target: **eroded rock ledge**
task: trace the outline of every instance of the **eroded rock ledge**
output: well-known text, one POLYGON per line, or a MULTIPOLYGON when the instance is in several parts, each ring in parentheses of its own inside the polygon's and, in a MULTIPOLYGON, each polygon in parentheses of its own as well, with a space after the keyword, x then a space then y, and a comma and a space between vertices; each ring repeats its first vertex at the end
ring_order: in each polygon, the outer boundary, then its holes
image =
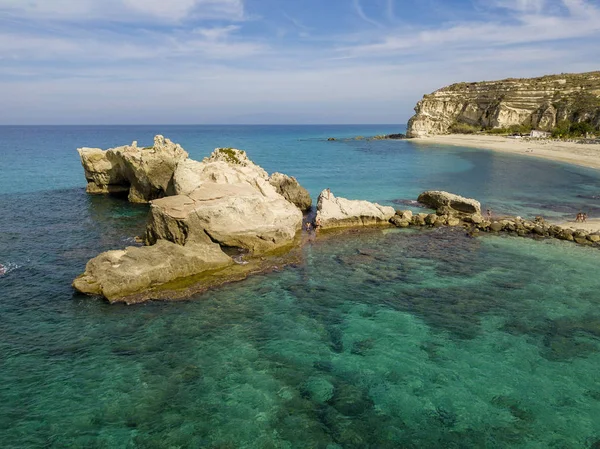
MULTIPOLYGON (((240 280, 253 273, 266 271, 298 260, 303 215, 301 210, 310 207, 310 195, 295 179, 278 173, 270 177, 263 169, 249 160, 245 152, 233 149, 217 149, 201 162, 190 160, 183 148, 158 135, 153 148, 140 149, 135 145, 106 151, 91 149, 79 149, 90 193, 123 193, 127 188, 131 202, 150 201, 151 205, 143 247, 132 247, 103 253, 88 262, 84 273, 72 282, 75 289, 86 294, 102 296, 110 302, 136 303, 151 299, 178 299, 230 281, 240 280)), ((415 214, 370 202, 337 197, 327 188, 319 194, 315 224, 318 230, 329 230, 388 226, 407 227, 463 226, 472 236, 480 232, 506 232, 521 236, 552 237, 600 247, 600 234, 577 231, 546 224, 543 220, 529 221, 516 218, 489 220, 482 216, 480 202, 446 192, 429 191, 419 195, 419 201, 437 212, 429 214, 415 214)))
POLYGON ((301 208, 310 208, 310 195, 295 179, 281 174, 276 174, 271 178, 262 168, 250 161, 244 151, 228 148, 215 150, 212 155, 201 162, 191 160, 182 148, 161 136, 156 136, 154 147, 141 149, 135 144, 105 151, 85 148, 79 150, 90 193, 121 193, 127 190, 131 202, 151 202, 151 209, 145 237, 145 246, 103 253, 89 262, 84 273, 74 281, 73 286, 82 293, 105 296, 110 302, 138 302, 141 294, 176 281, 209 273, 215 279, 227 280, 243 275, 244 269, 230 269, 235 263, 249 271, 257 269, 256 259, 285 252, 297 244, 303 218, 301 208))
POLYGON ((543 217, 537 217, 533 220, 522 219, 521 217, 505 217, 494 219, 482 216, 479 202, 473 199, 464 198, 447 192, 439 191, 428 191, 421 194, 418 201, 430 208, 437 209, 435 213, 428 214, 424 213, 416 214, 409 210, 403 211, 399 209, 390 221, 395 225, 402 228, 415 227, 422 227, 463 226, 470 235, 475 237, 482 233, 506 233, 513 236, 528 237, 539 239, 550 238, 574 242, 581 245, 600 247, 600 232, 591 232, 581 229, 577 230, 564 226, 549 224, 543 217))

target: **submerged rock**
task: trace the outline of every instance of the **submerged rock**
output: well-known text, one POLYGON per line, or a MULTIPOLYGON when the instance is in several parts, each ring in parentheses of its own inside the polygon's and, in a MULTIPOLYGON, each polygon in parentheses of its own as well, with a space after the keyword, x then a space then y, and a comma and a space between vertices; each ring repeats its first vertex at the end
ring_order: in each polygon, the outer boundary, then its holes
POLYGON ((393 207, 382 206, 378 204, 360 200, 351 200, 335 197, 327 188, 319 196, 318 200, 316 221, 322 229, 326 229, 380 225, 389 225, 389 221, 396 213, 393 207))

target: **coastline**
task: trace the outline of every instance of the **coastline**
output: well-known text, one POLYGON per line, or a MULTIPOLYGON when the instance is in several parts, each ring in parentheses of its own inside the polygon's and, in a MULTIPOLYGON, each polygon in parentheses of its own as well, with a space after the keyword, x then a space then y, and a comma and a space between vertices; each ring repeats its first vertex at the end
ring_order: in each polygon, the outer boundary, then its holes
POLYGON ((584 230, 588 232, 600 232, 600 218, 588 218, 586 222, 582 223, 583 222, 576 222, 575 220, 561 221, 553 223, 564 228, 569 228, 575 230, 584 230))
POLYGON ((582 144, 571 142, 564 142, 545 140, 512 139, 501 136, 483 135, 452 134, 448 135, 437 135, 409 139, 415 143, 447 145, 484 149, 541 158, 600 170, 600 144, 582 144))

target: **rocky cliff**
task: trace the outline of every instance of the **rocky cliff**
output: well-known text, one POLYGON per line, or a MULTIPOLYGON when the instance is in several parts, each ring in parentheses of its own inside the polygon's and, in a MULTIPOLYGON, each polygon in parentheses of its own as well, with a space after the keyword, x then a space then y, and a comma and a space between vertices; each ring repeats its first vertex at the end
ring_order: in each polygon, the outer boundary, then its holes
POLYGON ((451 132, 457 125, 471 126, 475 129, 490 129, 507 128, 518 125, 549 131, 554 129, 563 122, 578 123, 586 123, 596 130, 600 130, 600 71, 580 74, 569 74, 553 75, 529 79, 511 79, 487 82, 460 83, 445 87, 424 97, 415 108, 416 114, 408 122, 407 137, 420 137, 451 132))

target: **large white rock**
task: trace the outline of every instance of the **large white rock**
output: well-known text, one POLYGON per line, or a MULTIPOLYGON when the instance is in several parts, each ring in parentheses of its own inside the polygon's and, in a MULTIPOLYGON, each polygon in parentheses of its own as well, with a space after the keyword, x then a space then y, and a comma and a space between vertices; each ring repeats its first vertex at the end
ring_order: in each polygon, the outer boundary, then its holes
POLYGON ((89 191, 110 192, 110 186, 120 186, 129 189, 129 200, 134 201, 151 200, 151 211, 146 234, 146 243, 151 246, 104 253, 88 262, 85 273, 74 281, 73 286, 82 293, 103 295, 110 301, 129 301, 132 296, 139 298, 142 293, 178 279, 213 271, 234 263, 221 249, 231 247, 249 251, 255 256, 282 250, 295 244, 302 224, 302 212, 293 204, 284 198, 269 181, 269 176, 262 168, 251 162, 243 151, 231 149, 217 149, 210 157, 198 162, 188 159, 185 150, 158 135, 153 148, 139 149, 136 144, 111 150, 81 149, 80 153, 88 180, 92 186, 89 191))
POLYGON ((159 135, 155 137, 153 147, 139 148, 136 141, 131 145, 114 148, 105 151, 95 148, 82 148, 78 149, 88 184, 87 189, 88 193, 104 193, 129 192, 129 198, 130 202, 144 203, 173 193, 171 185, 174 171, 178 163, 188 158, 188 154, 181 146, 170 141, 159 135))
POLYGON ((233 260, 222 251, 219 245, 208 242, 191 244, 183 246, 162 240, 150 247, 130 247, 123 250, 116 250, 103 253, 88 262, 85 272, 73 281, 74 288, 83 293, 103 296, 111 302, 130 301, 130 297, 176 280, 223 268, 233 264, 233 260))
POLYGON ((396 212, 393 207, 382 206, 376 203, 360 200, 351 200, 336 197, 328 190, 323 190, 319 196, 317 207, 316 223, 323 229, 369 226, 378 225, 387 225, 396 212))
POLYGON ((481 204, 476 200, 464 197, 444 191, 426 191, 419 195, 418 201, 426 206, 439 211, 442 212, 442 208, 448 208, 453 211, 465 214, 481 214, 481 204))
POLYGON ((244 151, 227 148, 218 148, 207 158, 200 162, 189 159, 180 162, 175 169, 173 180, 174 193, 187 195, 205 184, 247 184, 258 191, 264 196, 272 198, 279 198, 276 189, 268 183, 269 177, 267 172, 259 166, 250 161, 244 151))
POLYGON ((247 183, 232 184, 205 183, 189 194, 163 198, 152 202, 151 217, 147 231, 147 242, 152 243, 163 238, 182 245, 192 241, 201 241, 207 237, 223 246, 242 248, 256 254, 267 253, 279 248, 292 245, 302 225, 302 214, 299 209, 279 195, 263 195, 261 191, 247 183))

